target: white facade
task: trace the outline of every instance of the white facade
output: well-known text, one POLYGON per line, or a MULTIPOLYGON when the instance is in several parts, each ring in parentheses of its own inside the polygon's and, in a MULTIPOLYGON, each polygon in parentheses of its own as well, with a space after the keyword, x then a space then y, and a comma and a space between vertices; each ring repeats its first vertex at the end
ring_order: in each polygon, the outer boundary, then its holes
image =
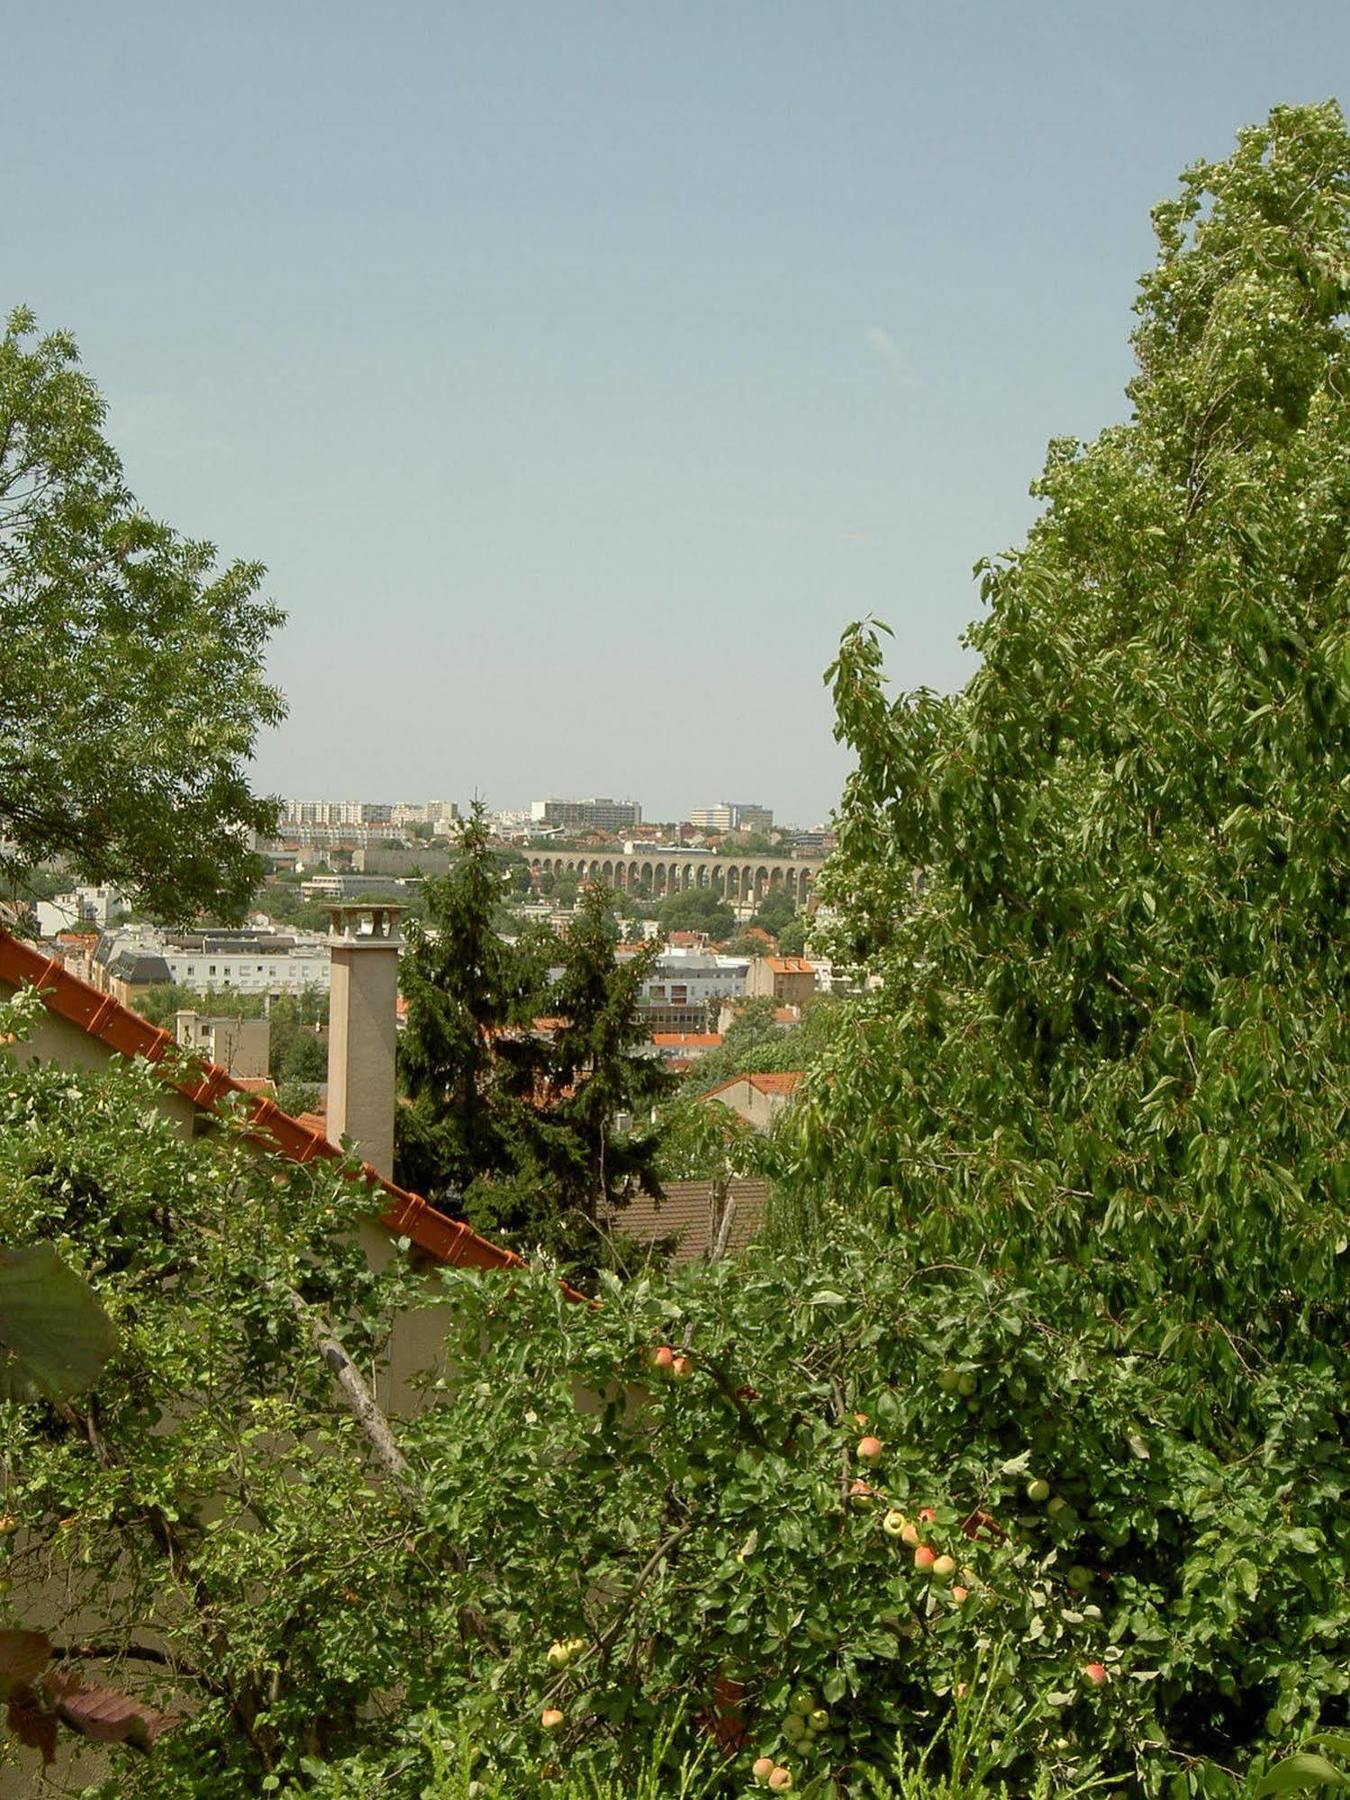
POLYGON ((107 933, 100 942, 99 959, 110 964, 123 950, 162 957, 172 981, 200 993, 225 989, 261 995, 328 990, 330 978, 328 942, 323 936, 292 931, 259 931, 242 934, 232 943, 229 938, 162 931, 150 926, 137 926, 107 933))
POLYGON ((617 801, 606 797, 595 797, 577 800, 569 800, 552 797, 532 802, 530 811, 532 822, 553 826, 572 827, 591 827, 604 830, 617 831, 641 824, 641 805, 630 800, 617 801))
POLYGON ((695 1005, 705 1001, 742 995, 745 991, 749 967, 749 959, 715 954, 703 951, 672 948, 660 955, 642 989, 642 1001, 649 1004, 695 1005))
POLYGON ((35 904, 38 933, 46 938, 83 926, 93 926, 103 929, 125 915, 130 909, 121 890, 108 886, 81 886, 69 893, 35 904))

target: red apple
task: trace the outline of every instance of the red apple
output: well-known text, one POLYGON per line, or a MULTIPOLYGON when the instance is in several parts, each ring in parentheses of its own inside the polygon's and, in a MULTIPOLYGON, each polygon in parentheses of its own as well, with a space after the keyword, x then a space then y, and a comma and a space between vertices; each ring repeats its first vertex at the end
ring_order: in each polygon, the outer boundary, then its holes
POLYGON ((776 1766, 772 1757, 762 1756, 755 1760, 752 1766, 752 1777, 762 1785, 767 1783, 769 1777, 776 1766))
POLYGON ((850 1486, 849 1494, 851 1504, 858 1509, 865 1509, 871 1507, 874 1497, 873 1490, 868 1483, 860 1479, 855 1479, 850 1486))
POLYGON ((1086 1680, 1093 1686, 1099 1688, 1107 1684, 1109 1677, 1106 1667, 1100 1662, 1091 1662, 1084 1666, 1083 1673, 1086 1680))
POLYGON ((671 1366, 671 1373, 674 1378, 680 1380, 687 1378, 692 1371, 692 1362, 687 1355, 681 1354, 673 1358, 671 1366))
POLYGON ((651 1352, 650 1361, 653 1367, 663 1373, 669 1371, 675 1359, 675 1353, 669 1345, 662 1345, 651 1352))
POLYGON ((790 1791, 792 1784, 792 1778, 790 1773, 785 1767, 779 1766, 774 1768, 768 1779, 768 1785, 771 1791, 782 1793, 790 1791))
POLYGON ((856 1453, 858 1460, 866 1464, 875 1464, 880 1460, 882 1453, 882 1445, 879 1439, 871 1435, 863 1437, 858 1443, 856 1453))
POLYGON ((925 1523, 936 1523, 937 1515, 936 1509, 930 1506, 919 1509, 918 1518, 925 1523))
POLYGON ((930 1545, 921 1545, 915 1550, 913 1559, 915 1568, 921 1572, 930 1572, 937 1560, 937 1554, 930 1545))
POLYGON ((963 1585, 957 1584, 952 1587, 951 1592, 951 1596, 954 1602, 958 1604, 962 1603, 968 1598, 970 1589, 963 1585))
POLYGON ((560 1728, 564 1720, 564 1714, 556 1708, 547 1708, 541 1713, 540 1724, 545 1731, 553 1732, 560 1728))
POLYGON ((911 1548, 916 1548, 921 1542, 921 1534, 918 1526, 913 1521, 906 1521, 901 1530, 900 1535, 903 1542, 911 1548))
POLYGON ((933 1579, 938 1582, 945 1583, 950 1582, 955 1574, 956 1568, 955 1560, 949 1555, 941 1554, 936 1557, 931 1566, 931 1574, 933 1579))

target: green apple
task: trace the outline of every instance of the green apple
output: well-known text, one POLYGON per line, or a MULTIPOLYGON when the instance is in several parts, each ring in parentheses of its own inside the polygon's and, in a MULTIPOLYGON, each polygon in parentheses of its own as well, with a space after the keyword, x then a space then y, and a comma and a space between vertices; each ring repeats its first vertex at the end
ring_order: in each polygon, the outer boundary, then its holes
POLYGON ((939 1372, 937 1380, 941 1392, 949 1394, 956 1392, 961 1378, 959 1371, 951 1367, 945 1367, 939 1372))
POLYGON ((1043 1504, 1049 1500, 1051 1491, 1048 1481, 1038 1477, 1029 1481, 1026 1488, 1026 1495, 1028 1500, 1036 1504, 1043 1504))
POLYGON ((803 1718, 807 1717, 816 1707, 816 1698, 810 1690, 800 1689, 793 1693, 789 1702, 789 1707, 791 1712, 803 1718))
POLYGON ((906 1528, 907 1522, 902 1512, 893 1509, 887 1512, 882 1522, 883 1531, 892 1538, 902 1538, 906 1528))
POLYGON ((974 1373, 967 1371, 959 1375, 957 1386, 957 1391, 961 1396, 966 1397, 974 1395, 977 1387, 977 1378, 974 1373))
POLYGON ((828 1729, 830 1722, 830 1715, 826 1709, 817 1706, 807 1718, 808 1728, 814 1733, 821 1733, 828 1729))

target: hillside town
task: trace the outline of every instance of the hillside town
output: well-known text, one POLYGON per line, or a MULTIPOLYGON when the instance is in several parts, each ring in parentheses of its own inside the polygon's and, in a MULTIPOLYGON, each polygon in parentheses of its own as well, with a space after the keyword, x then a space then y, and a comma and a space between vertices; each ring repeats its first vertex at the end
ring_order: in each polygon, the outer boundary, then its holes
POLYGON ((1086 9, 709 8, 158 7, 30 8, 6 22, 10 295, 0 345, 0 1800, 1087 1800, 1262 1800, 1350 1788, 1350 127, 1323 80, 1350 52, 1345 6, 1086 9))

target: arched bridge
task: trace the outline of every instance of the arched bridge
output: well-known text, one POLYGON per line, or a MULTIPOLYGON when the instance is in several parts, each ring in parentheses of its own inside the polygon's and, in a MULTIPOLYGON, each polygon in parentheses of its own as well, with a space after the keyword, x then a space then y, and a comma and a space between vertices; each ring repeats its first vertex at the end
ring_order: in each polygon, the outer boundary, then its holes
POLYGON ((573 873, 583 880, 599 882, 636 897, 656 899, 695 887, 717 894, 732 904, 759 904, 769 893, 783 891, 803 907, 813 890, 821 863, 775 856, 699 856, 675 849, 629 853, 566 851, 527 853, 532 875, 573 873))

